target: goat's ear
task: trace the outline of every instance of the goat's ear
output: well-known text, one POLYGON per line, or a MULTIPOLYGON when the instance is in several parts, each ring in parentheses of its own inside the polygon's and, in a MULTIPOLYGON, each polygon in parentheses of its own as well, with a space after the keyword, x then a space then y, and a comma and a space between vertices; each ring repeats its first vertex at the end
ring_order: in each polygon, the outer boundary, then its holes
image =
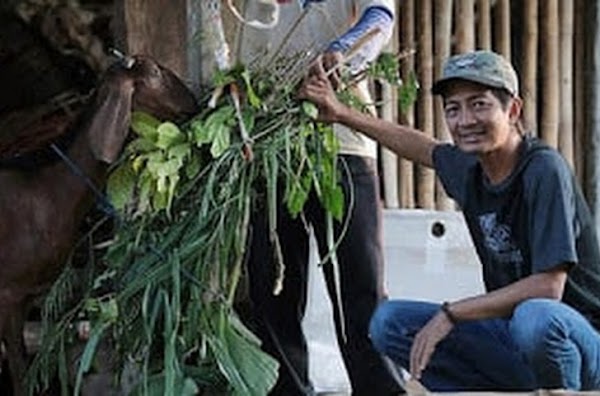
POLYGON ((96 159, 108 163, 113 163, 118 157, 120 153, 130 125, 133 88, 133 83, 119 84, 114 85, 109 82, 100 85, 96 97, 88 130, 91 149, 96 159))

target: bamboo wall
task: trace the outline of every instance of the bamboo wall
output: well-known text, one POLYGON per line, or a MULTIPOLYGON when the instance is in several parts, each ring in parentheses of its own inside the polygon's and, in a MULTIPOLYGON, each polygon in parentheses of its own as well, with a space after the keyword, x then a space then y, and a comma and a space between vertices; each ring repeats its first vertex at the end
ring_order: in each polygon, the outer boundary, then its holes
MULTIPOLYGON (((440 99, 430 94, 431 85, 440 74, 443 60, 449 55, 476 49, 491 49, 504 55, 512 61, 520 75, 521 92, 524 102, 523 114, 525 125, 535 134, 560 151, 573 167, 580 181, 584 181, 586 135, 586 123, 584 111, 586 85, 584 80, 587 36, 585 32, 587 6, 585 0, 403 0, 397 2, 398 25, 397 34, 390 48, 402 50, 415 49, 415 55, 402 64, 402 76, 414 70, 419 81, 420 91, 417 103, 405 114, 398 114, 394 92, 383 90, 381 115, 386 118, 415 126, 425 133, 446 141, 450 139, 444 123, 440 99)), ((417 208, 443 210, 454 210, 454 204, 445 194, 432 171, 392 157, 384 150, 382 163, 385 206, 391 208, 417 208)))

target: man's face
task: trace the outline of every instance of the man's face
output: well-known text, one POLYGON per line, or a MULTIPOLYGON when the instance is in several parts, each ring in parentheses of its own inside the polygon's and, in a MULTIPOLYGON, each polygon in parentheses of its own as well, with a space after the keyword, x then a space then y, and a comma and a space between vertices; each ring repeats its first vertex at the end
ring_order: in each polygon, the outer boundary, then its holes
POLYGON ((449 84, 444 95, 444 110, 446 122, 455 144, 465 152, 482 155, 501 148, 506 142, 512 130, 511 126, 518 117, 520 109, 520 103, 511 98, 505 107, 488 87, 479 84, 458 80, 449 84))

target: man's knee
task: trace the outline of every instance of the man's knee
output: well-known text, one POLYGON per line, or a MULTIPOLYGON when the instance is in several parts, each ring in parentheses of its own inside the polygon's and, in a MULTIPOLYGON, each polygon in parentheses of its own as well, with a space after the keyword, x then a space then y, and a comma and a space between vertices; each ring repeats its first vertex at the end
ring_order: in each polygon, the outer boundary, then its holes
POLYGON ((518 305, 515 310, 512 318, 510 322, 510 334, 520 350, 528 355, 536 355, 544 349, 550 336, 556 332, 556 328, 560 325, 559 317, 561 309, 561 305, 559 301, 548 299, 530 299, 518 305))
POLYGON ((375 349, 381 353, 385 352, 388 343, 386 340, 391 331, 392 326, 393 310, 389 302, 382 302, 376 309, 371 318, 369 328, 369 334, 375 349))

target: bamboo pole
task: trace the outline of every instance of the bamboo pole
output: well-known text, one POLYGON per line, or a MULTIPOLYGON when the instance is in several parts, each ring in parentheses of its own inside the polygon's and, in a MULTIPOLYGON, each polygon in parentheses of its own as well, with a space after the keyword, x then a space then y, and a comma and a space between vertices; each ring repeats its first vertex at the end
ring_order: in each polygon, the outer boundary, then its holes
MULTIPOLYGON (((383 185, 383 191, 384 203, 386 208, 399 208, 399 172, 397 155, 385 147, 381 147, 381 154, 383 185)), ((392 122, 396 122, 397 118, 397 96, 396 92, 389 83, 382 82, 382 100, 381 115, 383 119, 392 122)), ((394 53, 398 52, 398 40, 391 40, 387 47, 387 51, 394 53)), ((394 27, 394 32, 393 37, 398 37, 398 22, 394 27)))
MULTIPOLYGON (((452 20, 453 0, 435 0, 434 23, 435 27, 434 58, 434 75, 435 81, 441 77, 443 65, 444 62, 451 52, 452 20)), ((435 133, 436 138, 443 141, 450 141, 451 139, 445 123, 444 113, 442 103, 440 98, 436 98, 434 103, 435 133)), ((449 198, 438 180, 437 179, 435 188, 436 206, 438 210, 450 210, 454 209, 454 201, 449 198)), ((489 9, 489 2, 485 0, 482 2, 488 2, 488 11, 489 9)))
POLYGON ((492 46, 491 19, 491 5, 490 0, 477 0, 476 8, 477 14, 477 48, 481 49, 490 50, 492 46))
POLYGON ((474 5, 474 0, 456 0, 456 20, 461 22, 456 24, 456 53, 462 53, 473 50, 475 48, 474 5))
MULTIPOLYGON (((417 55, 418 59, 419 80, 421 87, 417 106, 418 126, 426 135, 433 136, 433 98, 431 92, 433 75, 432 38, 432 0, 420 0, 418 8, 419 34, 417 55)), ((418 180, 417 181, 417 200, 419 208, 430 209, 435 209, 435 176, 433 170, 419 165, 417 169, 418 180)))
MULTIPOLYGON (((399 162, 400 196, 400 204, 402 208, 415 208, 414 164, 410 161, 401 158, 399 162)), ((399 3, 400 9, 400 25, 401 29, 400 40, 403 49, 415 48, 415 5, 414 0, 405 0, 399 3)), ((415 64, 414 57, 411 56, 402 61, 401 71, 402 77, 405 78, 415 71, 415 64)), ((400 120, 402 124, 414 126, 414 105, 404 113, 400 114, 400 120)))
POLYGON ((575 45, 574 54, 574 60, 575 64, 574 69, 574 145, 575 167, 576 174, 580 185, 584 185, 585 156, 585 152, 584 148, 587 144, 586 137, 586 131, 587 127, 585 118, 587 78, 585 72, 585 57, 586 45, 588 36, 585 31, 586 21, 585 14, 587 10, 586 5, 586 0, 575 0, 575 22, 574 41, 575 45))
POLYGON ((545 0, 541 2, 541 33, 543 38, 542 43, 542 56, 541 61, 544 66, 542 73, 542 91, 541 103, 542 107, 540 135, 550 146, 558 148, 559 102, 560 89, 559 82, 559 59, 558 54, 559 48, 559 44, 557 28, 559 20, 558 13, 559 7, 558 0, 545 0))
POLYGON ((497 0, 494 9, 495 16, 494 20, 495 40, 495 51, 501 54, 510 61, 511 57, 511 43, 510 20, 510 0, 497 0))
POLYGON ((586 165, 586 191, 591 210, 594 216, 596 232, 600 232, 600 159, 598 154, 600 151, 600 1, 597 0, 592 2, 586 1, 587 11, 589 13, 591 45, 590 43, 589 84, 589 102, 586 107, 589 118, 589 144, 586 145, 586 154, 588 157, 588 161, 586 165))
POLYGON ((538 48, 538 39, 539 35, 538 26, 538 0, 529 0, 524 2, 523 6, 524 22, 523 34, 521 82, 521 95, 523 99, 523 118, 526 128, 534 134, 538 135, 537 126, 537 86, 538 48))
POLYGON ((573 0, 560 0, 559 4, 560 40, 560 114, 558 144, 559 149, 569 164, 574 167, 573 139, 573 77, 573 36, 574 28, 573 24, 574 18, 574 9, 573 0))

